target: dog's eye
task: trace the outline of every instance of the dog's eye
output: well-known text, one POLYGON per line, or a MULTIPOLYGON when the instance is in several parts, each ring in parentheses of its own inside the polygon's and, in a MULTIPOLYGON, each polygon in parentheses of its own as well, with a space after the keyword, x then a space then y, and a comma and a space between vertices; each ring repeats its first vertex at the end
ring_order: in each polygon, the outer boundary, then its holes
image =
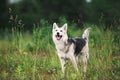
POLYGON ((57 30, 56 29, 56 31, 57 31, 57 30))
POLYGON ((62 30, 59 31, 62 32, 62 30))

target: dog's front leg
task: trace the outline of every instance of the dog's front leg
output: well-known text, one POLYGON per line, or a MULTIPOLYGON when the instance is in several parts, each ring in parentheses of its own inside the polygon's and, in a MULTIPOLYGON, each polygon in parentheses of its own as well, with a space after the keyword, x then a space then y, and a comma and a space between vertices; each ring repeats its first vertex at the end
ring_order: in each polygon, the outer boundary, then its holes
POLYGON ((65 66, 66 62, 64 58, 62 57, 60 57, 60 61, 63 74, 64 74, 65 70, 65 66))
POLYGON ((76 70, 77 72, 78 70, 78 68, 75 57, 73 54, 70 58, 71 61, 73 65, 76 70))

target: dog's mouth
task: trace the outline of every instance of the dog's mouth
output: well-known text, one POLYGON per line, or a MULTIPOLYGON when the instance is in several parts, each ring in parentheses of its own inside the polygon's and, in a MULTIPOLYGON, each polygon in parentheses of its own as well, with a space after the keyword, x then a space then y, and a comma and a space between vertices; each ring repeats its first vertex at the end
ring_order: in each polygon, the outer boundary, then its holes
POLYGON ((56 35, 56 39, 59 40, 62 38, 62 35, 56 35))

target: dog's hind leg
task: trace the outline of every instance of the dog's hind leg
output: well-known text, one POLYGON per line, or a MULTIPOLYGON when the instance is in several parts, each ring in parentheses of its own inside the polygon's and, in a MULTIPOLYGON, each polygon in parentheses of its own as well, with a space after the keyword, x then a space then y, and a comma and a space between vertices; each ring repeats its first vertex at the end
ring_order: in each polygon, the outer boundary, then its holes
POLYGON ((89 53, 87 51, 87 55, 86 56, 88 60, 89 58, 89 53))
POLYGON ((76 58, 76 62, 79 63, 79 59, 77 55, 76 58))
POLYGON ((87 68, 87 56, 85 54, 82 58, 83 60, 84 72, 86 72, 87 68))

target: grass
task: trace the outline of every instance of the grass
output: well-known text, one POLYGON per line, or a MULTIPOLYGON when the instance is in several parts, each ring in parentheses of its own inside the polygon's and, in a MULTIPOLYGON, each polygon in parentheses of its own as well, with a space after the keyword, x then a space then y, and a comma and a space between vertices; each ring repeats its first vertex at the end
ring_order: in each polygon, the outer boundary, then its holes
POLYGON ((69 37, 81 36, 83 31, 86 27, 91 27, 92 29, 90 33, 89 42, 90 53, 90 57, 88 62, 88 66, 87 73, 83 73, 82 67, 79 66, 79 72, 77 73, 69 61, 66 67, 66 72, 64 76, 63 75, 61 70, 61 66, 58 58, 54 44, 52 40, 52 25, 41 24, 42 27, 40 27, 34 28, 32 33, 28 33, 24 32, 21 30, 13 29, 11 34, 7 33, 7 31, 5 31, 5 36, 0 39, 0 80, 119 80, 120 78, 119 73, 120 75, 120 47, 119 49, 120 43, 119 37, 119 32, 113 32, 109 30, 104 31, 102 28, 97 28, 102 26, 91 25, 87 25, 89 24, 84 25, 84 29, 79 29, 73 26, 76 26, 74 25, 68 24, 68 33, 69 37))

